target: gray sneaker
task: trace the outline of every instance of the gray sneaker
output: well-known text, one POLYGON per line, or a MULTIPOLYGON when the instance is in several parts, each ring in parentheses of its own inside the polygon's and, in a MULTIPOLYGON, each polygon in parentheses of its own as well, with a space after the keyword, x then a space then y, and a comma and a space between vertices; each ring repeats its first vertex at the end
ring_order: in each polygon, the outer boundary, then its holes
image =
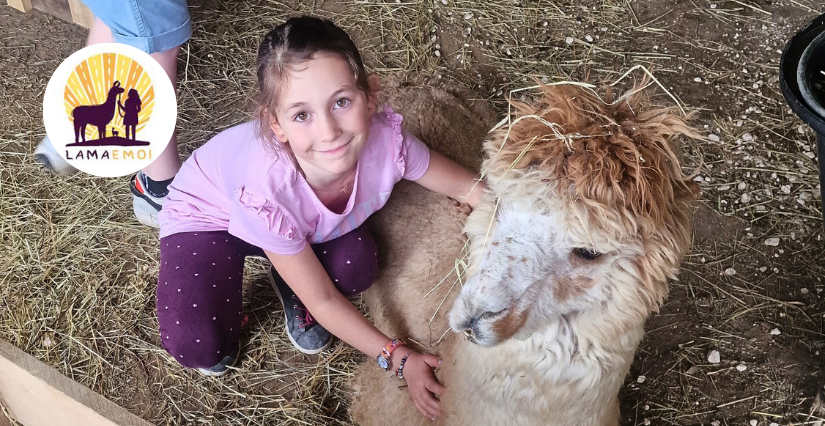
POLYGON ((136 175, 131 178, 130 185, 131 191, 133 195, 133 210, 138 221, 145 225, 155 228, 159 228, 158 215, 162 207, 166 194, 159 196, 147 190, 146 176, 140 170, 136 175))
POLYGON ((73 166, 57 152, 47 135, 37 147, 34 153, 36 159, 45 169, 58 175, 67 176, 78 172, 78 170, 73 166))
POLYGON ((234 367, 237 362, 239 358, 240 346, 235 352, 225 357, 216 365, 212 367, 208 368, 198 368, 197 371, 206 376, 221 376, 225 374, 229 371, 230 367, 234 367))
POLYGON ((270 281, 284 308, 287 335, 294 346, 301 352, 307 354, 316 354, 328 348, 332 342, 332 336, 327 330, 317 323, 303 304, 276 271, 271 268, 268 273, 270 281))

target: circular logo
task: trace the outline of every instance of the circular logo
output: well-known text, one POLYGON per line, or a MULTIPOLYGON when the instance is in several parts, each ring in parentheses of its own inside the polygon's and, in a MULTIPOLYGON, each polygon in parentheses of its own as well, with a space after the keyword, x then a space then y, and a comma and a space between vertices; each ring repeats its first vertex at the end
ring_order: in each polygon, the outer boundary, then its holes
POLYGON ((131 46, 110 43, 92 45, 79 50, 62 62, 50 79, 44 97, 43 113, 46 132, 58 154, 79 170, 98 176, 113 177, 135 173, 156 159, 166 147, 174 131, 177 109, 175 92, 170 80, 160 65, 147 54, 131 46))

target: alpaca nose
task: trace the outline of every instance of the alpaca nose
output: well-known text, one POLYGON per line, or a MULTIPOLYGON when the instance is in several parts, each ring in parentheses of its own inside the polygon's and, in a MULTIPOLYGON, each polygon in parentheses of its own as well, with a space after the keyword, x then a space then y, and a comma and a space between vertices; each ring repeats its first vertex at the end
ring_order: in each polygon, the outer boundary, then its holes
POLYGON ((477 324, 477 317, 473 317, 466 323, 464 328, 463 331, 464 336, 471 340, 473 340, 475 335, 475 328, 477 324))

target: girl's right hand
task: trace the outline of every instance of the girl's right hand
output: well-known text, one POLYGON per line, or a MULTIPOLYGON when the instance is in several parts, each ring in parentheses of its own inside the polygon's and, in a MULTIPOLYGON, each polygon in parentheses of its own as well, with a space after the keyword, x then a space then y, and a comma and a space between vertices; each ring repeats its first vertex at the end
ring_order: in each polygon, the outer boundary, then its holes
POLYGON ((416 352, 410 352, 403 370, 403 374, 404 378, 407 382, 409 392, 418 411, 427 417, 433 420, 442 413, 439 398, 446 389, 440 385, 435 377, 433 370, 439 366, 441 361, 437 356, 430 354, 423 354, 416 352))

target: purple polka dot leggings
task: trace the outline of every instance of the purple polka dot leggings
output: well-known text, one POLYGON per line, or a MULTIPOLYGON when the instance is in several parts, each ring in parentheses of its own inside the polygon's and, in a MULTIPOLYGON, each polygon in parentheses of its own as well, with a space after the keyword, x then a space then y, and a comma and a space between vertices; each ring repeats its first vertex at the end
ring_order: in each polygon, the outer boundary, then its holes
MULTIPOLYGON (((164 349, 186 368, 209 368, 219 363, 225 357, 239 347, 239 334, 242 323, 242 291, 244 260, 248 256, 265 256, 263 250, 223 231, 181 233, 170 235, 160 240, 160 267, 157 291, 157 311, 161 341, 164 349)), ((377 248, 371 234, 362 226, 334 240, 311 246, 340 292, 347 297, 358 294, 371 286, 377 274, 377 248)))

